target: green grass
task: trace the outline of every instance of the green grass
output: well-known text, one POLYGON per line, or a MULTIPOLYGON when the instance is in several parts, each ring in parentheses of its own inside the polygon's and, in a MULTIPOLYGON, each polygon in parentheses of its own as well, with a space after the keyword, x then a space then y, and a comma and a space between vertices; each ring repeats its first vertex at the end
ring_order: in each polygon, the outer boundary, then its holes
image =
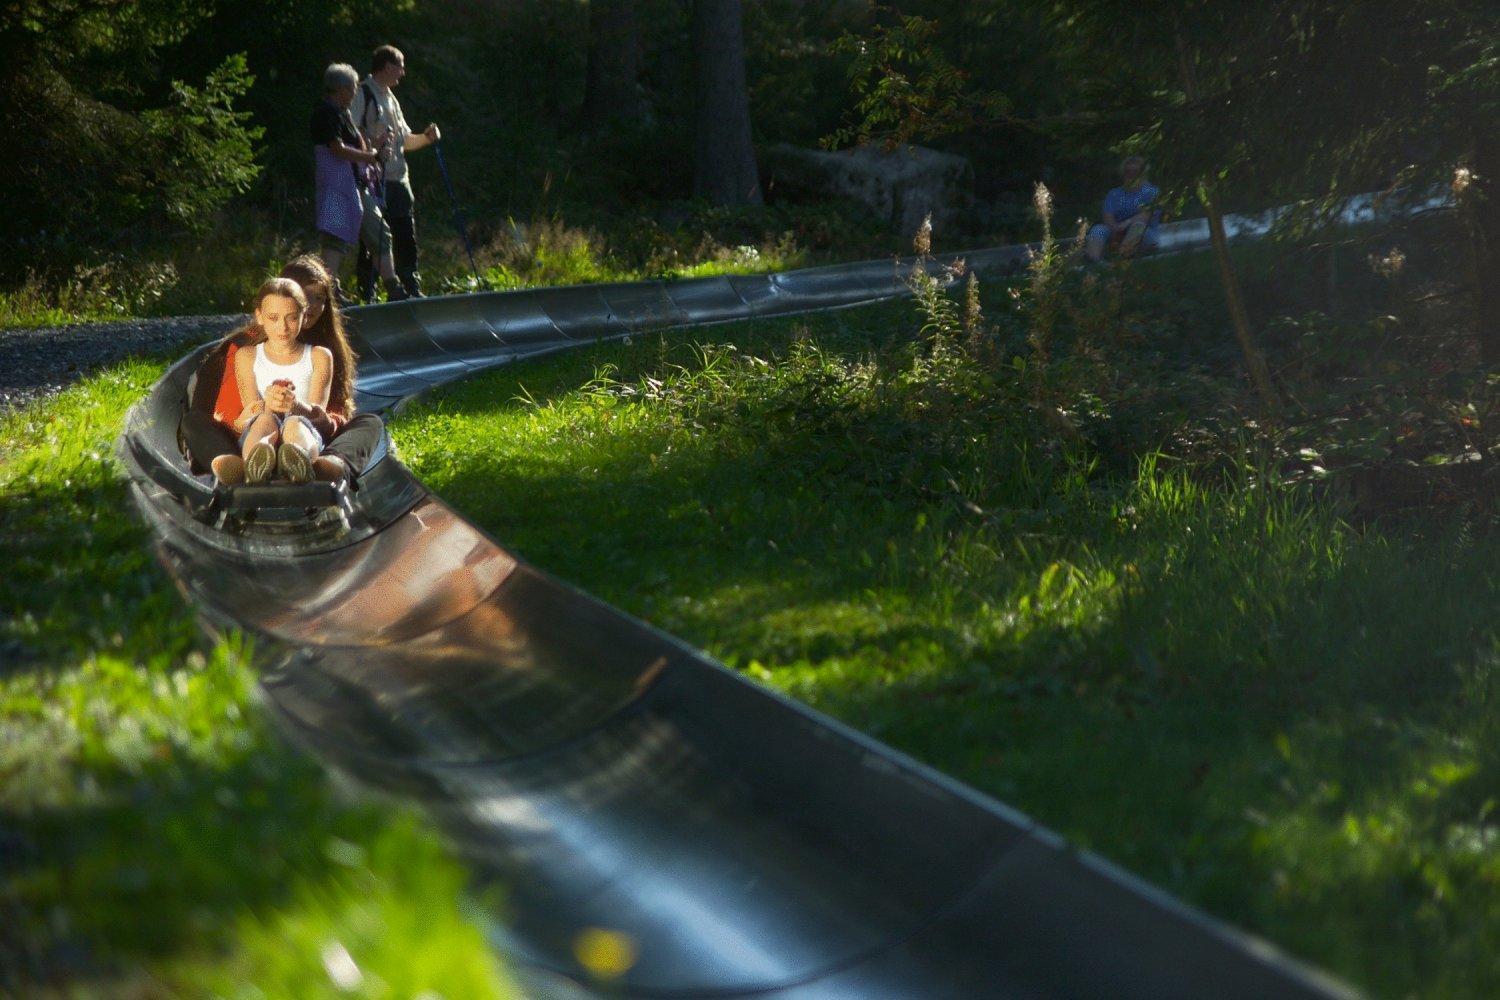
MULTIPOLYGON (((673 279, 789 270, 808 265, 815 256, 800 246, 791 230, 740 235, 755 242, 728 246, 689 226, 667 233, 648 218, 634 221, 641 231, 628 237, 569 226, 558 220, 543 220, 527 227, 523 235, 500 238, 478 249, 485 287, 499 289, 654 279, 673 279), (629 250, 619 245, 625 240, 637 245, 629 250)), ((466 292, 480 286, 470 275, 451 265, 443 269, 442 288, 466 292)), ((790 221, 786 214, 766 213, 748 224, 755 229, 790 221)), ((718 220, 721 226, 733 228, 734 218, 718 220)))
MULTIPOLYGON (((1151 320, 1122 322, 1133 375, 1090 426, 1106 447, 1059 446, 992 373, 912 356, 910 304, 831 314, 802 323, 740 325, 595 349, 494 374, 419 401, 394 426, 404 457, 429 484, 534 562, 699 645, 742 670, 1008 801, 1175 892, 1383 995, 1490 996, 1500 989, 1500 842, 1494 817, 1500 764, 1495 718, 1497 549, 1493 528, 1446 515, 1355 531, 1329 498, 1279 481, 1251 439, 1214 429, 1239 388, 1203 259, 1146 267, 1151 320)), ((281 745, 260 713, 242 638, 205 639, 151 556, 110 450, 123 413, 162 369, 155 360, 125 363, 0 424, 0 804, 0 993, 319 996, 337 991, 330 967, 368 996, 505 994, 464 875, 414 816, 336 794, 317 767, 281 745)), ((1287 280, 1263 255, 1249 262, 1253 301, 1287 280)))
MULTIPOLYGON (((872 255, 894 248, 898 240, 847 205, 727 211, 688 202, 671 208, 683 218, 668 228, 642 208, 635 216, 606 212, 600 225, 574 224, 550 213, 517 226, 508 219, 484 218, 474 228, 473 248, 481 279, 475 280, 464 246, 434 205, 420 223, 421 274, 428 294, 602 282, 767 272, 872 255)), ((149 243, 130 254, 104 257, 55 273, 31 273, 16 287, 0 289, 0 330, 141 317, 241 312, 258 283, 300 252, 316 250, 316 235, 294 218, 241 206, 226 210, 210 232, 149 243), (214 253, 200 253, 200 246, 214 246, 214 253)), ((353 263, 345 263, 343 279, 352 288, 353 263)))
POLYGON ((403 812, 336 794, 317 765, 292 752, 272 733, 257 701, 248 648, 240 637, 206 638, 152 557, 149 536, 132 515, 111 446, 125 411, 161 372, 160 362, 134 360, 91 379, 49 401, 0 418, 0 546, 7 568, 0 590, 0 922, 0 995, 33 995, 49 988, 67 996, 413 997, 429 989, 447 996, 504 996, 511 991, 480 935, 462 868, 445 854, 426 825, 403 812), (341 949, 354 963, 359 981, 345 993, 330 976, 341 949))
MULTIPOLYGON (((1195 425, 1167 407, 1122 455, 1055 446, 1018 409, 996 404, 993 383, 912 358, 908 332, 919 324, 907 303, 789 323, 719 327, 707 341, 647 337, 492 374, 425 398, 394 425, 403 458, 427 484, 527 558, 777 688, 1013 804, 1173 892, 1383 996, 1491 996, 1500 990, 1500 837, 1496 681, 1500 674, 1500 536, 1452 517, 1355 531, 1328 497, 1279 481, 1257 448, 1233 435, 1172 458, 1151 445, 1195 425)), ((1177 314, 1158 318, 1161 341, 1136 348, 1166 383, 1190 370, 1208 381, 1222 353, 1209 307, 1182 302, 1177 314)))

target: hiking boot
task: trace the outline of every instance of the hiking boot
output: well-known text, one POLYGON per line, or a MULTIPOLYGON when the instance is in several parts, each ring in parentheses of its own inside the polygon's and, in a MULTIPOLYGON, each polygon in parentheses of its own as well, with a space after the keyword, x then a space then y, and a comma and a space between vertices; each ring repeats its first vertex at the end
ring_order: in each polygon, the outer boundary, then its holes
POLYGON ((319 481, 328 482, 338 482, 343 480, 349 475, 349 467, 342 459, 334 455, 320 455, 313 463, 313 470, 315 478, 319 481))
POLYGON ((246 462, 240 455, 226 454, 215 457, 211 463, 211 470, 215 478, 217 485, 233 486, 244 482, 246 477, 246 462))
POLYGON ((263 484, 269 481, 275 471, 277 463, 276 449, 266 441, 261 441, 253 446, 244 460, 245 482, 252 485, 263 484))
POLYGON ((284 441, 277 451, 278 466, 281 477, 295 483, 309 483, 313 477, 313 468, 307 452, 297 445, 284 441))
POLYGON ((411 297, 398 281, 391 279, 385 279, 384 284, 386 292, 386 302, 397 302, 407 300, 411 297))

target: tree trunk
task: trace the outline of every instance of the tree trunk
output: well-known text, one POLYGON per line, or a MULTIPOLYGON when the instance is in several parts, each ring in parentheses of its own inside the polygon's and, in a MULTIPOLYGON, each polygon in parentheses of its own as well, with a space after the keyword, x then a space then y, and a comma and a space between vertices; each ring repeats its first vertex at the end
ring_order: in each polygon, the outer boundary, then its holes
POLYGON ((1207 183, 1201 183, 1199 191, 1209 224, 1212 247, 1233 330, 1254 385, 1268 416, 1274 416, 1280 408, 1280 402, 1265 360, 1252 331, 1242 292, 1233 264, 1223 220, 1216 196, 1207 183))
MULTIPOLYGON (((1280 409, 1280 402, 1263 355, 1252 331, 1239 282, 1234 268, 1216 192, 1208 180, 1200 179, 1199 192, 1208 219, 1213 252, 1234 333, 1253 383, 1260 398, 1267 417, 1274 417, 1280 409)), ((1177 52, 1184 91, 1190 103, 1198 102, 1199 94, 1193 63, 1180 24, 1176 33, 1177 52)))
POLYGON ((692 29, 698 90, 694 194, 718 205, 761 204, 762 198, 751 135, 740 0, 694 0, 692 29))
POLYGON ((586 130, 595 131, 614 123, 635 123, 644 119, 645 109, 638 86, 640 51, 634 0, 589 0, 589 44, 581 122, 586 130))
POLYGON ((1468 217, 1477 309, 1477 332, 1482 359, 1490 371, 1500 370, 1500 174, 1500 137, 1490 128, 1477 133, 1471 167, 1473 178, 1470 189, 1459 196, 1468 217))

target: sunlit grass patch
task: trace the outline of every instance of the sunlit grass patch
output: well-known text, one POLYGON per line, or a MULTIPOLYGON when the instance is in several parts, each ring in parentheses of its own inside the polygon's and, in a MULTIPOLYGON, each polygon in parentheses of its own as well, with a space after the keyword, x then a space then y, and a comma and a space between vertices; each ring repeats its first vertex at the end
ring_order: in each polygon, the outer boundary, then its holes
POLYGON ((326 955, 333 944, 346 949, 364 976, 356 996, 410 996, 431 989, 453 996, 509 995, 467 902, 464 871, 420 824, 399 812, 336 795, 318 765, 289 750, 271 731, 259 707, 249 647, 238 635, 206 638, 152 556, 149 535, 133 515, 112 446, 124 413, 163 371, 160 362, 130 361, 84 381, 50 399, 0 417, 0 548, 7 570, 0 578, 0 927, 0 993, 31 996, 43 988, 111 995, 323 996, 340 990, 326 955))
MULTIPOLYGON (((681 236, 653 230, 655 241, 627 252, 605 233, 569 225, 557 219, 545 219, 517 228, 479 248, 478 255, 484 262, 482 275, 484 285, 496 289, 655 279, 673 279, 787 270, 806 265, 813 255, 799 247, 790 232, 751 243, 724 245, 703 233, 692 247, 684 244, 681 236)), ((466 275, 448 279, 452 290, 468 290, 476 284, 466 275)))
POLYGON ((285 902, 263 914, 252 910, 236 918, 234 953, 217 968, 187 967, 186 977, 225 997, 417 997, 427 995, 454 997, 501 997, 514 995, 480 928, 498 906, 493 900, 486 915, 477 904, 454 906, 466 897, 466 873, 450 859, 432 836, 408 822, 388 826, 356 842, 333 837, 323 847, 329 874, 295 884, 285 902))
POLYGON ((782 324, 740 325, 560 357, 433 394, 406 412, 393 430, 416 473, 522 555, 767 683, 1000 797, 1173 891, 1381 994, 1489 995, 1500 988, 1500 968, 1480 944, 1500 933, 1500 830, 1490 798, 1500 776, 1493 735, 1500 541, 1487 524, 1454 517, 1355 529, 1335 496, 1287 481, 1254 437, 1211 429, 1216 383, 1169 381, 1218 343, 1192 329, 1198 306, 1167 315, 1134 376, 1203 393, 1196 417, 1165 403, 1150 423, 1111 439, 1108 462, 1080 447, 1050 443, 1048 425, 993 405, 983 378, 912 357, 910 306, 900 304, 782 324), (1169 448, 1185 427, 1215 436, 1213 447, 1169 448))

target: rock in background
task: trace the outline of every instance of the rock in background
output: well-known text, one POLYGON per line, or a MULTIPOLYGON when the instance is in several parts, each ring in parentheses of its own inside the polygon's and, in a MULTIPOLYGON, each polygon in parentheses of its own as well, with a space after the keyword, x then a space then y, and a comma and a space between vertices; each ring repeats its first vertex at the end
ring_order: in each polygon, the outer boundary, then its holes
POLYGON ((958 229, 962 218, 973 202, 974 171, 967 158, 918 146, 903 145, 888 151, 874 144, 834 153, 777 143, 762 150, 762 176, 771 194, 848 198, 867 205, 902 235, 912 235, 930 213, 935 234, 958 229))

